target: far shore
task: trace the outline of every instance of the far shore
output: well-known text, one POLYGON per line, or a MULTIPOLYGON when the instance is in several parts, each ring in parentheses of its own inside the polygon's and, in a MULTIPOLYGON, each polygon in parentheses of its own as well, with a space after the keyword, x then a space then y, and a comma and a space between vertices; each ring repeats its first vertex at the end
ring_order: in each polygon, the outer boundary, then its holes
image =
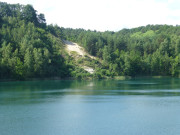
POLYGON ((43 78, 32 78, 18 79, 20 80, 16 79, 0 79, 0 82, 6 82, 21 81, 39 81, 43 80, 41 81, 48 80, 82 80, 86 81, 91 80, 122 80, 131 79, 146 78, 158 79, 163 78, 175 78, 180 79, 180 77, 164 76, 132 76, 134 77, 130 76, 115 76, 113 77, 107 77, 99 79, 97 78, 90 77, 86 77, 82 79, 78 79, 73 77, 68 77, 64 78, 58 77, 51 77, 47 78, 49 77, 43 78))

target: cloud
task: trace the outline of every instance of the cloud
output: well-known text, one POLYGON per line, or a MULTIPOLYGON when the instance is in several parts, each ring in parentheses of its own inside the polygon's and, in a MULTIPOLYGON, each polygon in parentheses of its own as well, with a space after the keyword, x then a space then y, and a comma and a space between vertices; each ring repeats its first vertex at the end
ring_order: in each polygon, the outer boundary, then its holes
POLYGON ((29 3, 33 5, 35 9, 42 13, 44 13, 48 24, 53 23, 63 27, 82 28, 94 30, 94 29, 102 31, 108 30, 112 30, 116 31, 121 29, 125 27, 130 28, 147 25, 148 24, 170 24, 175 25, 180 22, 180 8, 177 7, 180 3, 178 0, 50 0, 10 0, 4 0, 10 3, 18 3, 27 4, 29 3))

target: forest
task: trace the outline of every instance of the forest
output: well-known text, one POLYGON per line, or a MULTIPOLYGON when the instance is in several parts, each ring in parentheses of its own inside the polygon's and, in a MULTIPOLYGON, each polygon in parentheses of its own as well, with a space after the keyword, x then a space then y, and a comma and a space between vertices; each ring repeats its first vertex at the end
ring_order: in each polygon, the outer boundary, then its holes
POLYGON ((162 25, 150 25, 129 29, 123 29, 117 32, 109 31, 102 32, 80 29, 64 28, 57 25, 47 25, 44 13, 37 14, 37 12, 32 5, 8 4, 4 2, 0 2, 0 79, 14 79, 21 80, 29 78, 46 78, 53 77, 66 78, 70 77, 77 78, 84 78, 88 77, 97 78, 101 78, 119 76, 167 76, 180 77, 180 26, 162 25), (102 62, 100 67, 96 67, 94 75, 88 73, 79 67, 73 62, 73 58, 64 51, 64 45, 63 40, 67 40, 76 42, 82 46, 88 52, 92 55, 98 57, 102 62))
POLYGON ((65 60, 66 54, 63 53, 63 44, 62 40, 63 36, 61 29, 56 25, 46 25, 46 20, 43 14, 37 14, 37 12, 32 5, 26 5, 26 6, 18 4, 9 4, 0 2, 0 79, 15 79, 22 80, 28 78, 42 78, 57 77, 62 78, 72 76, 71 71, 74 71, 76 67, 69 63, 68 58, 65 60))
POLYGON ((62 29, 63 32, 66 39, 76 42, 80 44, 89 52, 93 55, 98 57, 102 59, 104 63, 105 70, 100 71, 107 75, 116 76, 176 76, 180 76, 180 26, 156 25, 148 25, 140 27, 131 29, 124 29, 120 31, 116 32, 107 31, 105 32, 101 32, 79 29, 62 29))

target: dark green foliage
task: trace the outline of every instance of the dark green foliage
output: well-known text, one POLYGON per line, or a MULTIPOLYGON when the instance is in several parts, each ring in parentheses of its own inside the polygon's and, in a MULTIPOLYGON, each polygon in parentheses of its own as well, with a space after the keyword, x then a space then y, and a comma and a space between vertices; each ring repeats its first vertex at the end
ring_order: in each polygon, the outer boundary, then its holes
POLYGON ((36 12, 32 6, 30 5, 26 5, 23 10, 22 14, 23 18, 26 22, 32 22, 37 25, 38 22, 36 12))
POLYGON ((37 15, 36 12, 31 5, 22 6, 18 4, 14 5, 10 5, 5 3, 0 3, 0 10, 1 14, 0 37, 0 79, 22 79, 36 77, 40 78, 49 77, 59 77, 63 78, 72 76, 70 72, 69 73, 70 68, 67 64, 63 56, 63 43, 61 39, 58 39, 62 36, 59 27, 50 25, 55 32, 51 32, 46 25, 42 26, 45 22, 44 14, 37 15))
POLYGON ((46 21, 43 13, 42 15, 40 12, 39 16, 36 12, 37 12, 33 7, 32 5, 28 5, 30 4, 23 6, 25 5, 15 4, 8 4, 4 2, 0 2, 0 18, 7 17, 15 17, 19 19, 20 20, 25 20, 27 24, 28 23, 31 22, 35 24, 37 26, 44 26, 46 23, 46 21))

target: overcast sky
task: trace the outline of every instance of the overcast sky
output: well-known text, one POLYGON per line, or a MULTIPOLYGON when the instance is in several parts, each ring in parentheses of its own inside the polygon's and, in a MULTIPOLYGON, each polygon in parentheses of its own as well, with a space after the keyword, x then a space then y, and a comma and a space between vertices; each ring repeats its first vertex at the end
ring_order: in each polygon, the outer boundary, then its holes
POLYGON ((30 4, 40 13, 44 13, 46 20, 48 24, 56 24, 60 26, 60 27, 81 28, 102 31, 110 30, 111 31, 117 31, 123 28, 132 28, 140 26, 144 26, 150 24, 166 24, 175 25, 180 24, 180 0, 1 0, 4 2, 11 3, 30 4))

